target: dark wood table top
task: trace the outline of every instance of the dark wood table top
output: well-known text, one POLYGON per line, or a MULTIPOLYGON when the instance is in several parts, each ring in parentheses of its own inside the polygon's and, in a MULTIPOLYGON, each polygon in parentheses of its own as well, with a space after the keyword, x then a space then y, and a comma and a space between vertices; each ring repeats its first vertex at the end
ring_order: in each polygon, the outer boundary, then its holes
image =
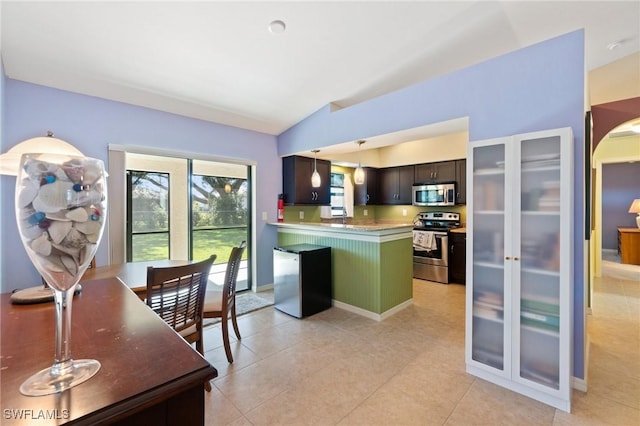
POLYGON ((217 371, 195 350, 181 338, 137 297, 134 293, 115 278, 83 281, 83 292, 74 298, 72 318, 71 352, 74 359, 91 358, 102 363, 99 372, 89 380, 60 394, 37 397, 22 396, 19 391, 20 384, 31 375, 53 363, 55 314, 53 303, 29 305, 11 305, 9 293, 0 295, 1 334, 0 361, 0 423, 4 425, 21 425, 32 424, 45 425, 66 423, 95 424, 108 419, 115 419, 129 412, 158 403, 169 397, 217 376, 217 371), (59 419, 33 419, 38 413, 45 416, 58 415, 59 419), (16 420, 18 414, 32 416, 22 420, 16 420))
POLYGON ((181 266, 187 264, 193 263, 192 261, 178 260, 158 260, 156 261, 146 261, 100 266, 88 269, 82 277, 81 282, 92 281, 92 280, 116 277, 135 292, 140 297, 144 299, 146 295, 146 278, 148 266, 159 267, 181 266))

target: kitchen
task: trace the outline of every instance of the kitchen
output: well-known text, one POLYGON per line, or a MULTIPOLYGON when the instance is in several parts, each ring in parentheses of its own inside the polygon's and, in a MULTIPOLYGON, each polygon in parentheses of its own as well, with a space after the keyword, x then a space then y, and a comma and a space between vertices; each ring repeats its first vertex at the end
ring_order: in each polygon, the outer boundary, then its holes
MULTIPOLYGON (((355 166, 363 166, 366 180, 361 184, 345 185, 345 192, 354 191, 354 197, 344 196, 346 200, 353 199, 353 208, 350 201, 345 208, 346 218, 339 207, 338 216, 331 218, 327 207, 320 206, 326 199, 316 203, 313 198, 307 202, 289 193, 297 190, 301 185, 288 175, 288 167, 284 165, 283 185, 285 202, 283 222, 279 226, 279 243, 307 243, 310 241, 283 237, 284 227, 293 224, 315 225, 333 223, 332 232, 344 222, 349 226, 369 227, 366 236, 370 236, 371 226, 388 227, 405 226, 404 235, 407 239, 406 258, 396 259, 394 269, 408 269, 409 300, 412 278, 427 279, 433 282, 464 284, 465 252, 463 247, 454 252, 458 260, 454 263, 458 269, 449 277, 447 260, 452 248, 447 242, 448 236, 437 235, 435 248, 413 250, 411 246, 412 228, 418 227, 429 234, 437 229, 424 229, 434 221, 422 221, 427 214, 442 218, 455 217, 444 226, 454 227, 463 232, 466 213, 464 192, 466 181, 466 153, 468 134, 464 129, 466 120, 454 120, 433 128, 420 130, 424 136, 430 133, 438 135, 407 142, 383 145, 403 137, 407 138, 416 135, 400 134, 388 135, 356 144, 352 142, 315 153, 301 154, 310 162, 313 170, 320 170, 327 182, 327 167, 329 159, 331 172, 339 173, 352 184, 355 166), (447 182, 457 189, 454 199, 444 205, 428 205, 413 199, 413 183, 447 182), (396 180, 397 190, 385 190, 385 173, 406 174, 396 180), (439 265, 425 265, 425 259, 428 264, 433 260, 439 265), (339 152, 351 149, 351 153, 339 152)), ((382 318, 387 314, 384 310, 368 308, 357 300, 352 299, 356 309, 364 309, 365 316, 371 310, 382 318)), ((297 176, 303 184, 310 180, 311 169, 304 164, 303 175, 297 176)), ((406 286, 407 275, 395 277, 391 281, 404 282, 406 286)), ((407 299, 401 299, 389 307, 397 309, 407 299)), ((343 308, 353 308, 346 299, 341 301, 339 297, 335 301, 347 303, 343 308)), ((334 280, 339 279, 340 273, 334 272, 334 280)), ((354 278, 344 278, 344 282, 353 282, 354 278)), ((339 292, 340 285, 334 283, 334 289, 339 292)))

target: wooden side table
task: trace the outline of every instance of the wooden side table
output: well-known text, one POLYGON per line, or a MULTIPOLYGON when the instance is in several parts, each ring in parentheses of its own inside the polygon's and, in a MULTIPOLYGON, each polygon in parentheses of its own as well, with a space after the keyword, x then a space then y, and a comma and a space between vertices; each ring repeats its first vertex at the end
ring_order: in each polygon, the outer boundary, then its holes
POLYGON ((626 264, 640 265, 640 228, 628 228, 618 227, 618 251, 621 257, 621 263, 626 264))

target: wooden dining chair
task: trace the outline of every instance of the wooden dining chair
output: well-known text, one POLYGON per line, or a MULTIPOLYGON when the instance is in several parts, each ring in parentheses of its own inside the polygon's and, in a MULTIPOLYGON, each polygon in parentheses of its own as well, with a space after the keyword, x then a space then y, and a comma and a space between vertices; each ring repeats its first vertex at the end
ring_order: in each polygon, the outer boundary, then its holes
POLYGON ((235 301, 237 277, 242 255, 246 247, 246 241, 244 241, 237 247, 233 247, 228 262, 223 285, 222 291, 207 291, 203 313, 204 318, 220 318, 225 352, 229 363, 233 363, 233 357, 231 351, 229 339, 228 320, 230 315, 231 320, 237 339, 241 339, 236 317, 236 305, 235 301))
MULTIPOLYGON (((146 304, 190 344, 195 343, 197 351, 204 356, 202 328, 203 309, 206 290, 210 269, 217 256, 212 254, 207 260, 182 266, 158 267, 148 266, 147 271, 147 285, 146 304)), ((209 382, 205 382, 206 391, 212 390, 209 382)))

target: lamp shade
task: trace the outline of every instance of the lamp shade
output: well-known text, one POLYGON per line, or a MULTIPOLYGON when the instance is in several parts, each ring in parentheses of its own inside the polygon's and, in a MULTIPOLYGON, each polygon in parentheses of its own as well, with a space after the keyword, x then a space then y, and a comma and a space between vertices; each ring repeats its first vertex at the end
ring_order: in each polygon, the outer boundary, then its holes
POLYGON ((639 213, 640 215, 640 199, 635 199, 630 206, 628 213, 639 213))
POLYGON ((354 183, 360 185, 364 184, 365 180, 365 173, 363 168, 359 166, 355 169, 354 176, 354 183))
POLYGON ((17 144, 11 148, 5 153, 0 156, 0 174, 17 176, 21 157, 24 154, 31 153, 54 154, 64 154, 78 156, 83 156, 82 152, 70 144, 60 139, 50 136, 45 137, 38 137, 27 140, 17 144))
POLYGON ((316 188, 321 186, 321 178, 317 170, 314 170, 314 171, 311 177, 311 181, 312 187, 316 188))

